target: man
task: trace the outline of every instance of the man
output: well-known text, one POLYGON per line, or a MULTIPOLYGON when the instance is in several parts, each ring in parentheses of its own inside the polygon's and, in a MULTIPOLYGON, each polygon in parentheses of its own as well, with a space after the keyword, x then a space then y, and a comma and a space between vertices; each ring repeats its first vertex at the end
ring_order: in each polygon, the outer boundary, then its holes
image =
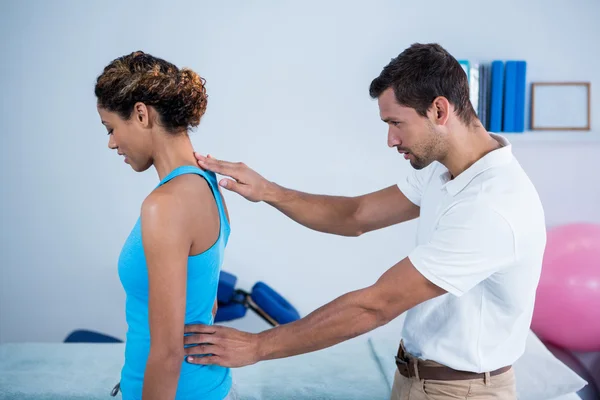
POLYGON ((221 161, 197 155, 200 167, 234 178, 221 180, 221 185, 255 202, 265 201, 299 223, 318 231, 347 236, 356 236, 419 217, 417 247, 405 258, 385 272, 374 285, 343 295, 298 321, 256 334, 251 334, 220 326, 187 325, 185 343, 199 345, 185 349, 189 362, 239 367, 265 360, 292 356, 325 348, 380 327, 407 311, 397 362, 392 399, 459 398, 486 399, 517 399, 512 365, 523 353, 530 325, 546 239, 544 212, 536 190, 511 152, 511 144, 502 137, 486 131, 477 118, 470 102, 467 77, 457 60, 438 44, 414 44, 389 63, 371 84, 370 95, 378 101, 381 119, 389 125, 388 146, 396 148, 413 167, 410 174, 398 184, 376 192, 357 197, 342 197, 315 195, 289 190, 269 181, 243 164, 221 161))

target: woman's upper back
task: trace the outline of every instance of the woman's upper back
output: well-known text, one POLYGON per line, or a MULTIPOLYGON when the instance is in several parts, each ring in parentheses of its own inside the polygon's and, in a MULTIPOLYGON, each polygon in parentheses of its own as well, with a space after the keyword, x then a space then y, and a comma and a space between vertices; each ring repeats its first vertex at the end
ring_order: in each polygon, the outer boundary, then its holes
POLYGON ((219 191, 215 174, 209 171, 205 171, 197 167, 185 165, 177 168, 161 180, 157 187, 148 197, 157 196, 171 196, 171 205, 178 208, 176 215, 180 218, 176 223, 183 229, 189 241, 189 252, 187 262, 187 292, 186 324, 189 317, 196 321, 208 324, 212 322, 212 310, 218 284, 219 274, 230 232, 229 220, 224 202, 219 191), (207 315, 211 317, 210 321, 206 321, 207 315))
MULTIPOLYGON (((154 191, 148 196, 147 200, 161 196, 170 196, 175 198, 176 202, 170 201, 179 209, 177 214, 183 217, 180 221, 175 221, 189 236, 191 241, 188 259, 188 278, 196 279, 207 276, 211 271, 220 267, 230 232, 230 227, 225 206, 219 191, 215 174, 192 166, 183 166, 177 168, 162 179, 154 191), (200 264, 203 268, 194 268, 200 264)), ((146 260, 142 238, 142 226, 144 210, 141 215, 124 245, 119 258, 119 274, 131 272, 136 273, 135 282, 123 282, 126 291, 134 295, 138 294, 147 298, 147 278, 136 274, 143 271, 146 276, 146 260)), ((161 231, 157 229, 156 234, 161 235, 161 231)), ((167 240, 168 238, 157 238, 167 240)))
POLYGON ((185 165, 177 168, 163 178, 157 187, 148 197, 148 200, 155 196, 171 196, 171 204, 175 204, 181 211, 177 214, 182 218, 179 222, 191 241, 189 257, 202 257, 211 252, 212 248, 218 241, 222 241, 226 244, 230 231, 228 215, 224 202, 220 194, 215 174, 209 171, 204 171, 197 167, 185 165))

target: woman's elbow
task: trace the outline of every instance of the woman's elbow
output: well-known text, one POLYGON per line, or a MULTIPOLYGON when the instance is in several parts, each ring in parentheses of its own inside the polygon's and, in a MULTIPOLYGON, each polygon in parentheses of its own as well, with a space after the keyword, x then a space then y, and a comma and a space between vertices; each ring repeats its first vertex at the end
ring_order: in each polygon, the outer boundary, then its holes
POLYGON ((151 346, 149 357, 149 362, 155 362, 161 364, 165 369, 174 370, 179 370, 183 361, 184 361, 185 355, 183 344, 179 346, 159 346, 157 345, 151 346))

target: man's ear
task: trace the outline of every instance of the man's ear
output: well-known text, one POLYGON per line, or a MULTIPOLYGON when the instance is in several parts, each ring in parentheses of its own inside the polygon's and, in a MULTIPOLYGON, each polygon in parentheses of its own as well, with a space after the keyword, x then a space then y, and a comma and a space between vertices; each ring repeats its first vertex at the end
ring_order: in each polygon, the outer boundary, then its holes
POLYGON ((453 107, 446 98, 442 96, 438 96, 433 101, 429 111, 431 121, 436 125, 446 125, 450 115, 453 111, 453 107))

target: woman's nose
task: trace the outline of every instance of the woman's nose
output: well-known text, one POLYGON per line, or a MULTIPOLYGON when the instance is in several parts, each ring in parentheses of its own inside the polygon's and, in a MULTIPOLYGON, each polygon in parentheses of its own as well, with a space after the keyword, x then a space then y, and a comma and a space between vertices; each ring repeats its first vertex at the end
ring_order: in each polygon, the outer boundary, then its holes
POLYGON ((111 149, 116 149, 117 147, 116 142, 113 135, 111 135, 109 136, 108 147, 111 149))

